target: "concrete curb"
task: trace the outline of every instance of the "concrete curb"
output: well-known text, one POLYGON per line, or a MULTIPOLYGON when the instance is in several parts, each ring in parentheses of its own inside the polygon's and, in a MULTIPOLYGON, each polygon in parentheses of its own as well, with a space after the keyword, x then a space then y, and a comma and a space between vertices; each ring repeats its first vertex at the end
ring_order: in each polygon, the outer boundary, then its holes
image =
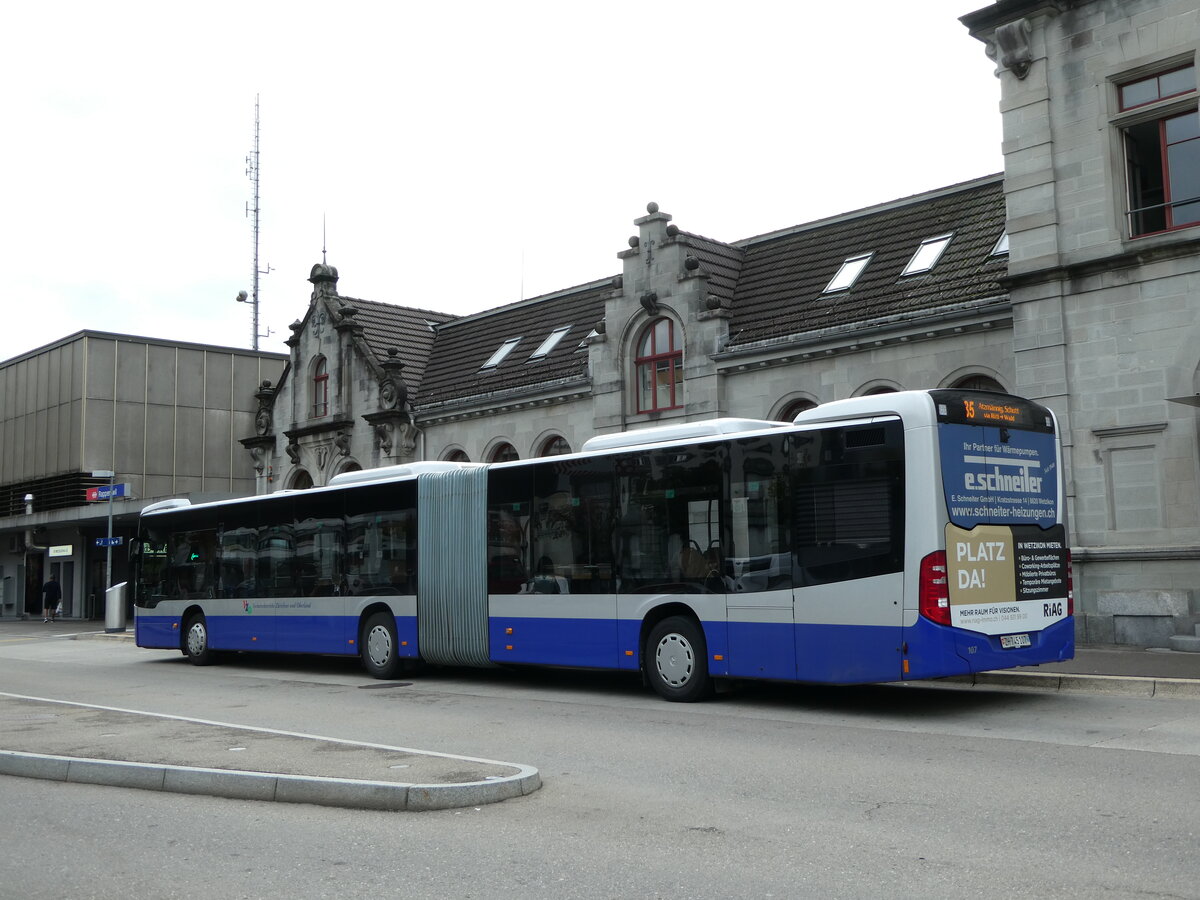
POLYGON ((0 750, 0 774, 59 781, 223 797, 391 811, 425 811, 483 805, 529 794, 542 787, 538 770, 520 764, 507 764, 519 770, 514 776, 495 777, 479 782, 441 784, 410 784, 304 776, 82 758, 0 750))
POLYGON ((938 679, 943 682, 984 687, 999 687, 1012 689, 1066 692, 1084 692, 1146 697, 1166 697, 1186 699, 1200 699, 1200 680, 1191 679, 1058 673, 1043 673, 995 671, 938 679))

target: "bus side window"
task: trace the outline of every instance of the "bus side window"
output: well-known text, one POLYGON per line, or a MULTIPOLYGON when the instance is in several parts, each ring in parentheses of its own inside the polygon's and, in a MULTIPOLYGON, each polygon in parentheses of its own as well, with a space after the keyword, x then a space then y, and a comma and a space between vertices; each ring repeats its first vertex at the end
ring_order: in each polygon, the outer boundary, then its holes
POLYGON ((873 576, 899 571, 903 564, 904 529, 903 524, 903 432, 899 421, 877 425, 834 427, 794 436, 792 459, 792 491, 797 577, 800 584, 819 584, 873 576))

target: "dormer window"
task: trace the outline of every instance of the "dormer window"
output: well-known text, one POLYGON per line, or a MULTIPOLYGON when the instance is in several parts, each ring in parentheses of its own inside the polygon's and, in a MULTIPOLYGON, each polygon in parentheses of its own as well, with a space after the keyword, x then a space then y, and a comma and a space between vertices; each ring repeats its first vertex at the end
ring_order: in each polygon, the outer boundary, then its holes
POLYGON ((497 367, 511 352, 523 338, 518 337, 506 340, 493 354, 481 368, 484 369, 491 369, 497 367))
POLYGON ((569 331, 571 326, 564 326, 554 329, 549 335, 539 346, 529 358, 530 361, 541 359, 547 356, 569 331))
POLYGON ((951 241, 953 234, 949 233, 927 239, 922 242, 903 271, 902 276, 922 273, 930 271, 937 263, 951 241))
POLYGON ((871 253, 855 256, 845 259, 838 271, 822 292, 827 293, 845 290, 851 288, 875 254, 871 253))
POLYGON ((314 418, 325 417, 329 412, 329 395, 328 386, 329 380, 326 357, 320 356, 316 360, 313 370, 312 389, 312 414, 314 418))

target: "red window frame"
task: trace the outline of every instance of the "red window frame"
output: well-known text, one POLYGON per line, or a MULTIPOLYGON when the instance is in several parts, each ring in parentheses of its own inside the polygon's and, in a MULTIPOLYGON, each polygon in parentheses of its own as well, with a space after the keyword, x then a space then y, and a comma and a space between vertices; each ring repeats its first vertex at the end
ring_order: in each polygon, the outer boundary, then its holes
POLYGON ((313 386, 313 416, 318 418, 328 415, 329 408, 328 397, 328 379, 327 360, 323 356, 318 358, 314 367, 313 386))
POLYGON ((682 348, 677 345, 674 320, 663 317, 650 322, 643 330, 638 341, 638 353, 635 359, 635 386, 639 413, 654 412, 682 407, 682 348))
MULTIPOLYGON (((1171 125, 1188 117, 1194 120, 1197 115, 1196 109, 1181 111, 1174 106, 1156 117, 1122 125, 1128 202, 1128 229, 1131 237, 1142 237, 1200 225, 1200 220, 1194 211, 1200 198, 1176 196, 1178 184, 1189 170, 1186 159, 1177 158, 1172 166, 1174 152, 1185 145, 1200 141, 1200 134, 1194 129, 1180 137, 1170 137, 1171 125)), ((1120 112, 1140 109, 1166 100, 1196 95, 1195 66, 1190 64, 1117 85, 1120 112), (1147 85, 1153 81, 1154 95, 1134 103, 1126 103, 1126 93, 1131 87, 1147 85), (1179 89, 1163 88, 1164 79, 1181 72, 1192 74, 1179 89)))

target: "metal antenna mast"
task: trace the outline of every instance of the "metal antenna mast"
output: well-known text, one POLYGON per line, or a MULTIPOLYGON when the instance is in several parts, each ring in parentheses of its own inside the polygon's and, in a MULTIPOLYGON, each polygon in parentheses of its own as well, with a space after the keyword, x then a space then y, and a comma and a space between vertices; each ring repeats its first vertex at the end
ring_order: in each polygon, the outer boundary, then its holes
POLYGON ((252 218, 253 252, 252 292, 248 298, 245 291, 238 292, 237 302, 251 302, 253 314, 252 346, 255 351, 259 350, 259 337, 269 337, 272 331, 269 327, 266 334, 259 334, 259 274, 269 274, 272 268, 268 265, 265 270, 260 269, 259 258, 260 217, 259 156, 260 127, 259 104, 259 97, 256 93, 254 139, 253 150, 246 158, 246 173, 253 183, 253 200, 246 203, 246 216, 252 218))

